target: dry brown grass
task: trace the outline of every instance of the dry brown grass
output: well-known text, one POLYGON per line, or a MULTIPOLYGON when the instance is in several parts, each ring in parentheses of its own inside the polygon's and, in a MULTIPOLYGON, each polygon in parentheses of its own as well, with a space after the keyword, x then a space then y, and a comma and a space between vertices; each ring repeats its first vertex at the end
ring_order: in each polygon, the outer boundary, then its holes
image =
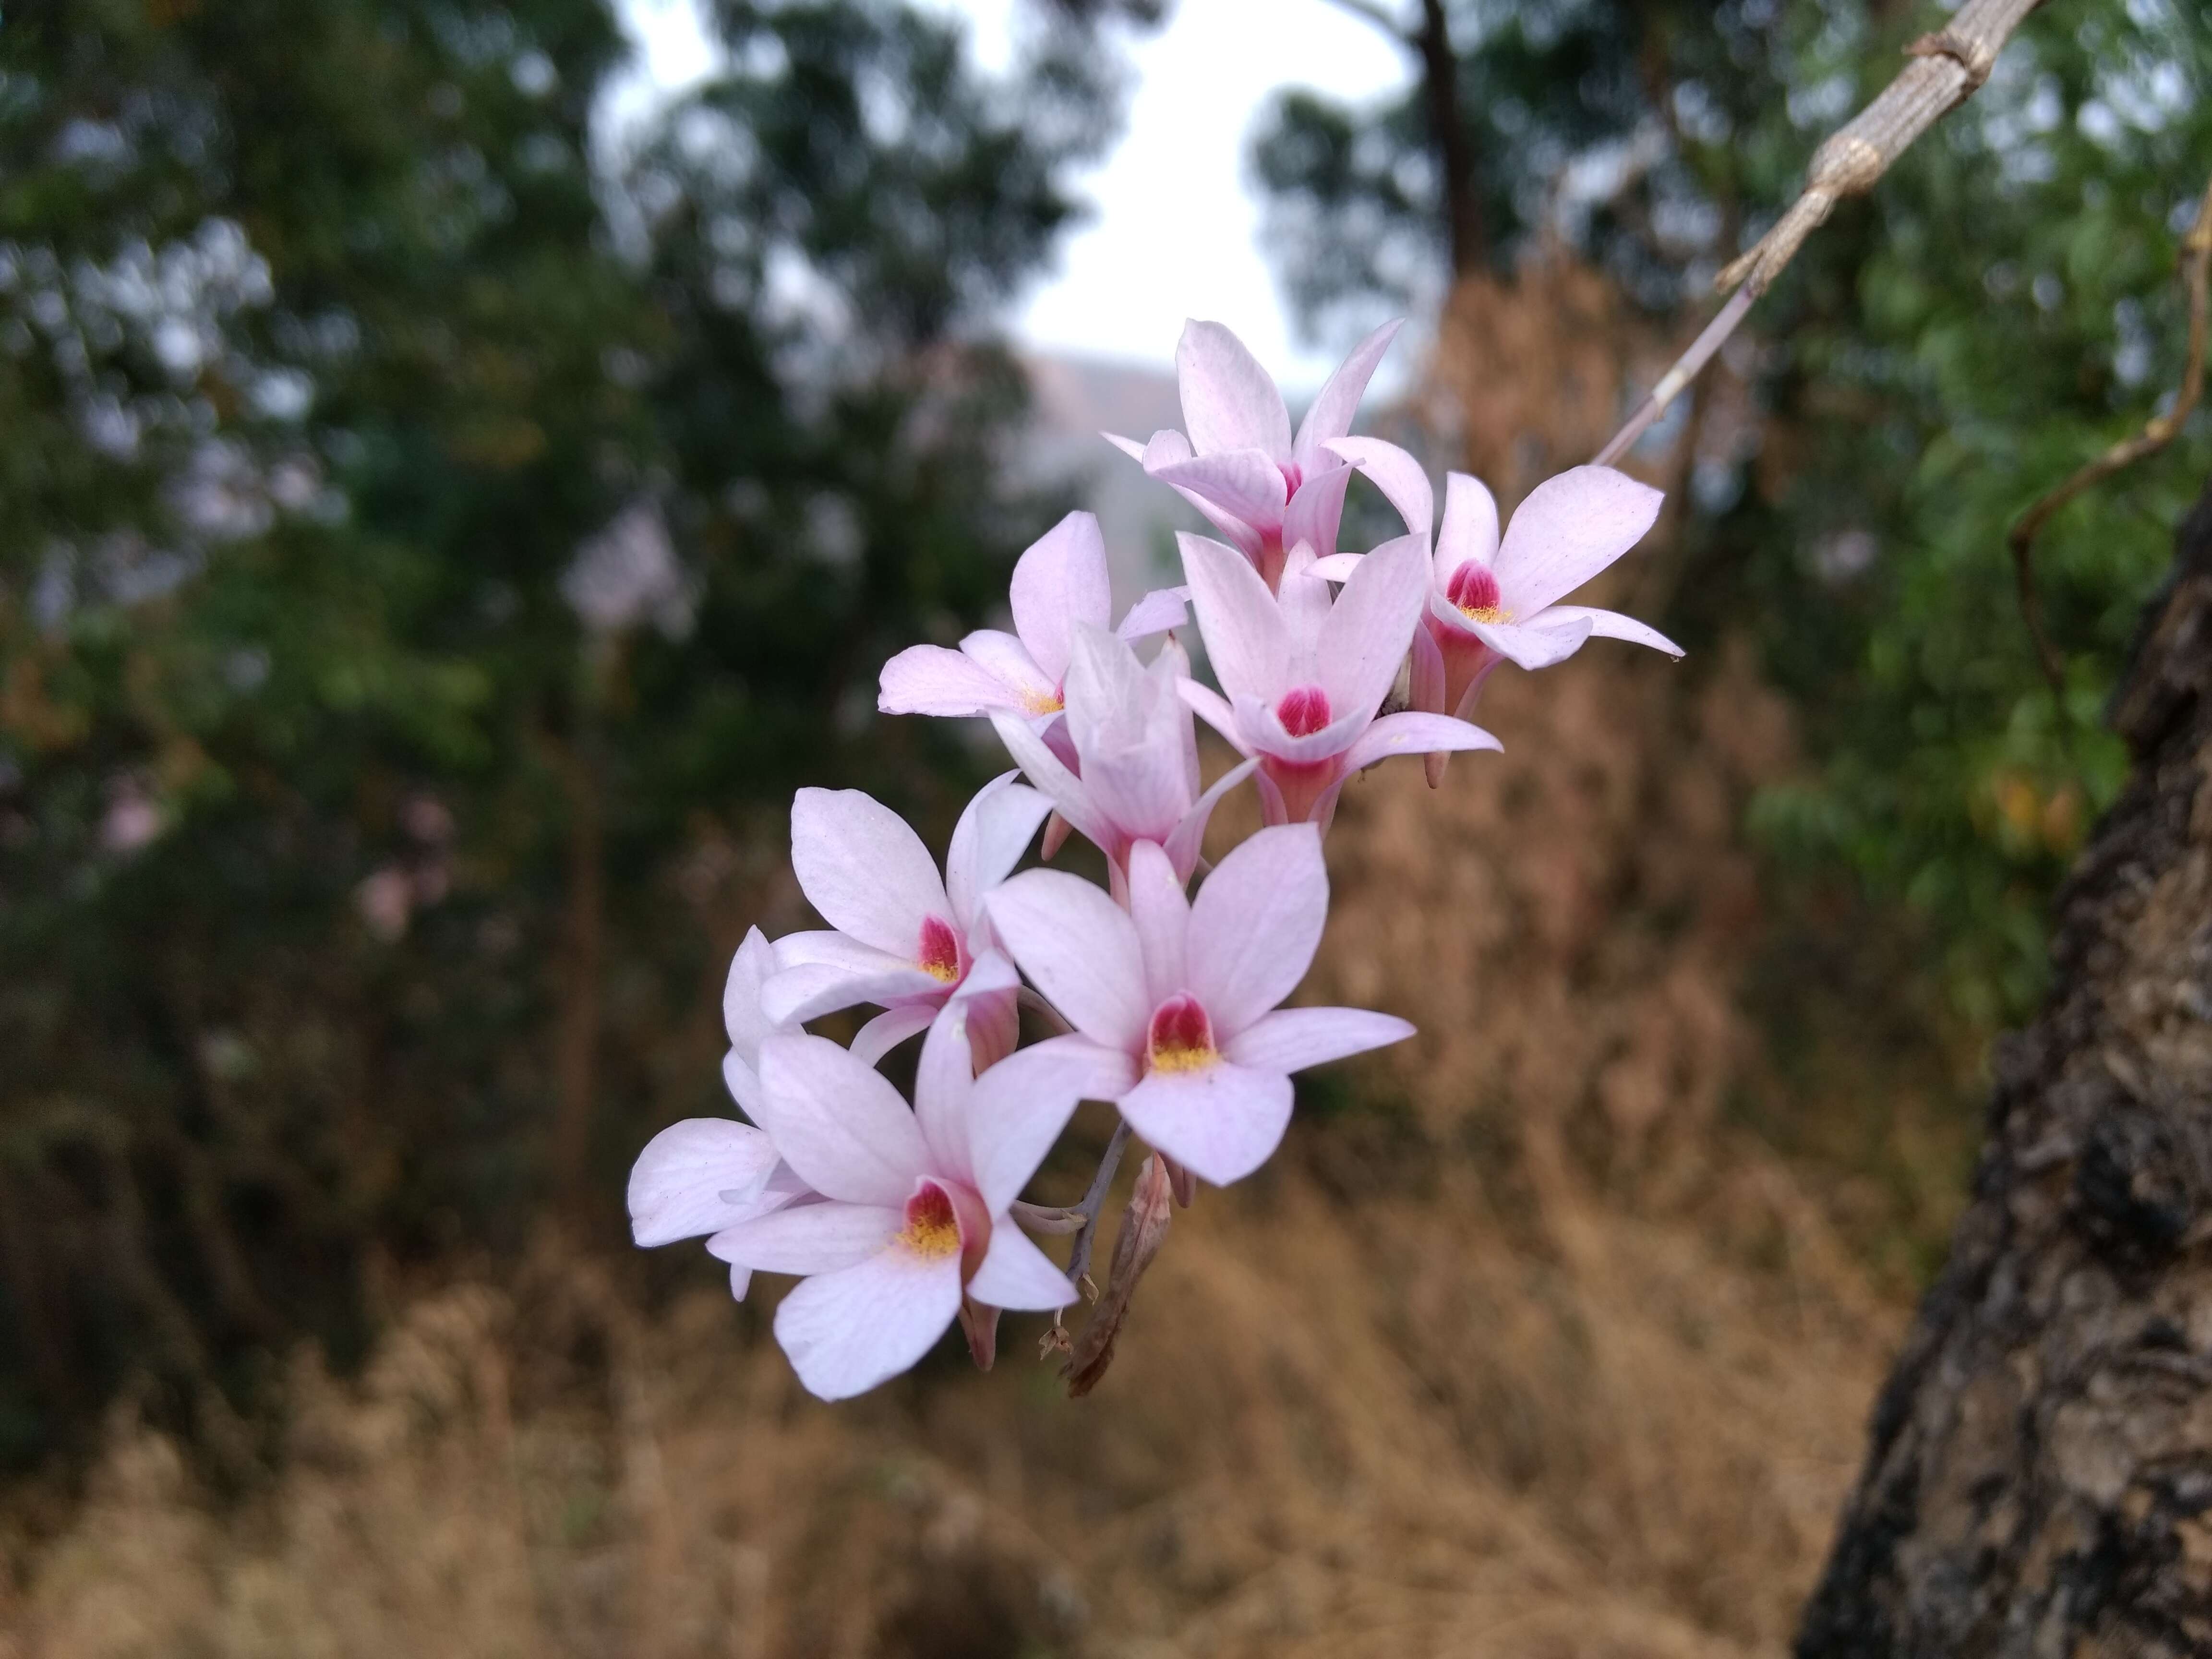
POLYGON ((1759 882, 1735 832, 1745 789, 1788 763, 1787 724, 1738 653, 1692 672, 1601 642, 1564 669, 1497 681, 1483 711, 1510 753, 1456 762, 1438 793, 1401 763, 1352 790, 1330 849, 1338 899, 1313 994, 1406 1012, 1424 1030, 1413 1050, 1358 1074, 1355 1103, 1307 1112, 1269 1171, 1181 1215, 1099 1393, 1068 1403, 1011 1322, 998 1373, 980 1377, 945 1355, 861 1402, 829 1408, 798 1390, 755 1308, 734 1315, 702 1259, 698 1289, 653 1319, 632 1312, 630 1267, 546 1249, 504 1287, 453 1286, 406 1310, 362 1379, 342 1386, 301 1355, 285 1473, 259 1498, 217 1511, 172 1447, 124 1418, 75 1522, 16 1558, 5 1659, 170 1659, 170 1656, 640 1656, 644 1659, 1071 1655, 1717 1659, 1780 1654, 1859 1454, 1865 1410, 1902 1322, 1895 1291, 1877 1291, 1798 1172, 1739 1125, 1774 1088, 1740 995, 1761 940, 1759 882))

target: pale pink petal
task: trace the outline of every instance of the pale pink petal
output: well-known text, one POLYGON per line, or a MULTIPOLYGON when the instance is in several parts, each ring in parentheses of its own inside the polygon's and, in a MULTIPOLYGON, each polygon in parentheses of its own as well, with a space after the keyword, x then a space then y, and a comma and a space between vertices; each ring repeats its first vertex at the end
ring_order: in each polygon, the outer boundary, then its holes
POLYGON ((1329 556, 1335 552, 1346 489, 1356 470, 1347 465, 1328 465, 1336 458, 1322 455, 1323 470, 1310 471, 1285 507, 1281 539, 1287 547, 1310 546, 1318 556, 1329 556))
POLYGON ((925 921, 949 917, 950 908, 934 861, 915 833, 894 811, 858 790, 836 791, 811 787, 798 790, 792 810, 792 862, 799 886, 811 904, 836 930, 910 962, 917 958, 925 921))
MULTIPOLYGON (((1012 963, 996 949, 986 948, 975 956, 969 969, 953 993, 956 1000, 970 1000, 990 994, 1018 989, 1019 976, 1012 963)), ((978 932, 988 932, 988 916, 984 926, 978 932)))
POLYGON ((1107 1047, 1134 1053, 1143 1043, 1151 1005, 1145 1000, 1142 957, 1135 929, 1128 917, 1102 889, 1077 877, 1059 872, 1032 870, 1018 874, 996 890, 987 903, 994 932, 1034 985, 1077 1030, 1107 1047))
POLYGON ((1238 1064, 1262 1071, 1291 1073, 1403 1041, 1415 1034, 1415 1028, 1407 1021, 1387 1014, 1344 1007, 1277 1009, 1231 1038, 1224 1047, 1225 1056, 1238 1064))
POLYGON ((1580 621, 1589 623, 1590 636, 1618 639, 1643 645, 1678 659, 1685 655, 1684 649, 1661 633, 1636 619, 1614 611, 1589 607, 1554 605, 1529 619, 1529 626, 1540 629, 1580 621))
POLYGON ((1346 582, 1365 556, 1360 554, 1340 553, 1316 559, 1308 574, 1325 580, 1338 583, 1346 582))
POLYGON ((963 810, 949 842, 945 870, 945 888, 954 917, 963 931, 973 926, 981 896, 1006 876, 1019 861, 1053 805, 1048 797, 1016 781, 1016 773, 1007 772, 984 786, 963 810))
POLYGON ((1024 553, 1012 572, 1010 600, 1016 631, 1038 669, 1055 682, 1066 673, 1071 628, 1079 623, 1105 629, 1111 622, 1111 599, 1106 553, 1097 520, 1091 513, 1072 512, 1024 553))
POLYGON ((961 652, 1005 687, 1006 700, 996 707, 1018 707, 1033 716, 1050 712, 1058 706, 1058 676, 1047 673, 1032 657, 1020 638, 1000 630, 985 629, 971 632, 961 641, 961 652))
POLYGON ((1136 600, 1115 630, 1119 637, 1132 643, 1164 631, 1185 625, 1188 618, 1188 591, 1186 586, 1151 590, 1136 600))
POLYGON ((773 1036, 763 1044, 760 1071, 764 1090, 760 1121, 794 1173, 827 1198, 862 1204, 902 1205, 927 1164, 927 1148, 913 1113, 895 1089, 867 1064, 831 1042, 806 1034, 773 1036))
POLYGON ((1320 684, 1328 696, 1332 714, 1373 714, 1389 692, 1410 647, 1430 586, 1425 541, 1407 536, 1383 544, 1367 555, 1346 585, 1322 624, 1317 648, 1320 684))
POLYGON ((725 986, 722 1006, 725 1026, 730 1042, 749 1061, 756 1056, 759 1042, 772 1032, 775 1025, 759 1008, 759 993, 763 981, 778 966, 775 949, 757 926, 749 929, 733 957, 725 986))
POLYGON ((1487 567, 1494 564, 1498 550, 1498 514, 1494 496, 1480 481, 1466 473, 1449 472, 1443 517, 1437 538, 1434 567, 1437 587, 1444 587, 1462 564, 1472 561, 1487 567))
POLYGON ((1557 628, 1538 628, 1515 623, 1494 624, 1463 619, 1465 628, 1500 655, 1528 671, 1550 666, 1574 654, 1589 638, 1591 629, 1587 621, 1575 620, 1557 628))
POLYGON ((967 1105, 967 1132, 977 1190, 992 1216, 1001 1216, 1041 1165, 1080 1100, 1115 1100, 1136 1082, 1139 1066, 1129 1054, 1102 1046, 1082 1036, 1063 1036, 1022 1048, 982 1073, 975 1081, 967 1105))
POLYGON ((1243 447, 1259 448, 1276 461, 1288 461, 1292 453, 1287 410, 1272 378, 1231 331, 1218 323, 1188 320, 1178 343, 1176 360, 1182 407, 1190 442, 1199 453, 1243 447))
POLYGON ((1081 782, 1095 809, 1123 836, 1165 836, 1189 804, 1193 784, 1188 772, 1190 718, 1176 696, 1173 673, 1148 674, 1126 642, 1100 629, 1079 630, 1068 678, 1068 729, 1082 761, 1081 782))
POLYGON ((1447 680, 1441 649, 1425 626, 1416 629, 1411 645, 1408 699, 1413 709, 1422 712, 1443 713, 1447 680))
POLYGON ((1218 1039, 1223 1041, 1283 1001, 1304 975, 1318 945, 1327 915, 1328 891, 1320 835, 1310 824, 1262 829, 1232 850, 1203 882, 1193 906, 1188 948, 1189 988, 1209 1012, 1218 1039))
POLYGON ((1255 774, 1259 763, 1255 759, 1242 762, 1209 786, 1176 825, 1164 848, 1178 878, 1187 883, 1195 868, 1212 812, 1224 795, 1255 774))
POLYGON ((1206 453, 1157 470, 1152 476, 1184 491, 1196 495, 1250 525, 1262 528, 1280 526, 1285 503, 1285 479, 1280 469, 1267 453, 1258 449, 1241 448, 1206 453))
POLYGON ((1018 1311, 1048 1311, 1069 1305, 1078 1298, 1073 1286, 1056 1265, 1012 1221, 1002 1221, 993 1227, 990 1245, 965 1290, 973 1300, 988 1306, 1018 1311))
POLYGON ((1299 427, 1294 446, 1296 459, 1310 471, 1324 451, 1321 447, 1328 441, 1348 435, 1370 379, 1405 320, 1400 318, 1380 325, 1358 343, 1331 376, 1308 410, 1299 427))
POLYGON ((1186 679, 1178 684, 1177 691, 1183 702, 1227 741, 1243 753, 1250 754, 1238 729, 1234 710, 1220 694, 1194 680, 1186 679))
POLYGON ((1123 435, 1101 431, 1100 435, 1125 454, 1141 462, 1145 456, 1146 446, 1123 435))
POLYGON ((1255 1170, 1279 1146, 1291 1117, 1294 1093, 1288 1077, 1279 1072, 1260 1072, 1224 1060, 1193 1072, 1151 1073, 1120 1101, 1120 1110, 1134 1132, 1149 1144, 1214 1184, 1228 1184, 1255 1170))
POLYGON ((1247 753, 1256 753, 1300 766, 1322 762, 1348 750, 1368 724, 1373 710, 1347 712, 1318 731, 1294 737, 1286 731, 1275 710, 1255 699, 1240 695, 1234 702, 1238 746, 1247 753))
POLYGON ((893 1244, 854 1267, 808 1279, 786 1297, 775 1313, 775 1333, 804 1386, 817 1397, 833 1401, 860 1394, 913 1367, 951 1325, 963 1296, 958 1255, 924 1258, 893 1244))
POLYGON ((931 1174, 975 1186, 969 1144, 969 1095, 974 1085, 973 1062, 963 1007, 951 1004, 931 1025, 918 1062, 915 1088, 915 1116, 931 1156, 931 1174))
POLYGON ((1502 743, 1488 731, 1440 714, 1407 710, 1376 720, 1352 747, 1346 758, 1346 771, 1355 772, 1391 756, 1483 750, 1502 750, 1502 743))
POLYGON ((763 1006, 781 1021, 793 1025, 863 1003, 883 1006, 918 998, 939 998, 948 989, 945 983, 916 965, 897 963, 885 956, 884 966, 862 973, 829 964, 805 964, 782 969, 769 980, 763 993, 763 1006))
POLYGON ((884 713, 957 717, 981 715, 999 708, 1019 709, 1024 705, 1017 693, 980 664, 962 653, 932 645, 915 645, 900 653, 885 664, 880 677, 878 708, 884 713))
POLYGON ((734 1300, 740 1302, 745 1300, 752 1277, 752 1269, 740 1266, 733 1265, 730 1267, 729 1282, 732 1295, 734 1300))
POLYGON ((1330 441, 1324 447, 1355 465, 1374 483, 1401 514, 1409 532, 1426 539, 1433 526, 1433 489, 1421 465, 1406 450, 1382 440, 1368 437, 1347 437, 1330 441))
POLYGON ((757 1116, 760 1087, 756 1063, 747 1060, 734 1047, 724 1055, 722 1069, 726 1086, 735 1102, 749 1116, 757 1116))
POLYGON ((1099 845, 1111 839, 1112 826, 1105 821, 1080 779, 1053 751, 1047 738, 1036 732, 1026 721, 1002 713, 993 716, 993 724, 1005 746, 1030 781, 1044 793, 1060 815, 1079 832, 1099 845))
POLYGON ((1320 678, 1316 660, 1321 633, 1334 602, 1334 592, 1327 581, 1310 574, 1316 562, 1310 548, 1302 544, 1289 551, 1276 587, 1277 604, 1289 638, 1291 649, 1285 676, 1285 686, 1314 685, 1320 678))
POLYGON ((1502 539, 1496 566, 1504 605, 1518 619, 1527 619, 1590 580, 1615 562, 1650 530, 1663 499, 1662 493, 1608 467, 1586 465, 1571 469, 1540 483, 1516 510, 1502 539))
POLYGON ((1128 910, 1138 934, 1145 968, 1147 1001, 1155 1006, 1186 988, 1185 944, 1191 908, 1168 854, 1158 844, 1145 840, 1132 846, 1127 860, 1128 910))
POLYGON ((735 1222, 711 1237, 705 1248, 718 1259, 750 1270, 806 1275, 836 1272, 869 1259, 884 1247, 902 1229, 904 1216, 901 1208, 831 1201, 795 1206, 735 1222))
POLYGON ((751 1126, 722 1119, 702 1118, 678 1121, 657 1133, 639 1155, 629 1176, 627 1197, 635 1243, 648 1248, 710 1232, 730 1222, 757 1198, 781 1156, 768 1134, 751 1126))
POLYGON ((1177 537, 1200 631, 1218 681, 1231 696, 1242 692, 1269 702, 1285 692, 1290 652, 1289 635, 1273 594, 1249 561, 1231 549, 1206 538, 1183 532, 1177 537))
POLYGON ((928 1004, 908 1004, 888 1009, 866 1023, 854 1038, 848 1051, 870 1066, 878 1065, 894 1048, 911 1036, 929 1028, 938 1011, 928 1004))

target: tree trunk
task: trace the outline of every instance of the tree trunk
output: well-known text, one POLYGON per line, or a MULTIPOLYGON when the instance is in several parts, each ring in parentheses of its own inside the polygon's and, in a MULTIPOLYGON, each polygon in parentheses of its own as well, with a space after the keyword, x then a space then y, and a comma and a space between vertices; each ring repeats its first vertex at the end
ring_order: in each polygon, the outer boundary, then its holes
POLYGON ((2212 485, 2182 526, 2169 586, 2149 607, 2113 709, 2135 772, 2057 901, 2051 996, 2035 1025, 1999 1044, 1987 1139, 1948 1265, 1926 1298, 1874 1415, 1869 1455, 1796 1644, 1799 1659, 2169 1659, 2212 1654, 2212 485))
POLYGON ((1487 241, 1474 149, 1460 108, 1457 58, 1453 48, 1443 0, 1423 0, 1421 27, 1412 40, 1423 64, 1423 89, 1439 174, 1452 274, 1455 282, 1483 268, 1487 256, 1487 241))

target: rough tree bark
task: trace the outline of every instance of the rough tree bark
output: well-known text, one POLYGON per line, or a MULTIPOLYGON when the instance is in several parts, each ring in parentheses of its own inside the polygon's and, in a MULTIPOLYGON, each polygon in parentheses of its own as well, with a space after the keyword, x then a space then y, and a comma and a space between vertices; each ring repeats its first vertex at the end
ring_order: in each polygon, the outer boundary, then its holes
POLYGON ((1999 1046, 1986 1144, 1948 1265, 1928 1296, 1874 1415, 1869 1455, 1796 1644, 1799 1659, 2169 1659, 2212 1654, 2212 484, 2181 527, 2172 578, 2148 609, 2113 714, 2136 758, 2133 775, 2057 901, 2051 995, 2036 1024, 1999 1046))

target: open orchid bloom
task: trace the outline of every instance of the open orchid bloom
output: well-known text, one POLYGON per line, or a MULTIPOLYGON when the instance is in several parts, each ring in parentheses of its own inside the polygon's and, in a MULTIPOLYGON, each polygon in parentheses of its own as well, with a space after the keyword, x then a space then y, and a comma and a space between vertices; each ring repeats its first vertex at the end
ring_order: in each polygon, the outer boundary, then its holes
POLYGON ((1067 679, 1066 732, 1078 763, 1071 768, 1040 735, 1015 717, 994 715, 994 723, 1013 757, 1065 820, 1106 854, 1116 896, 1125 891, 1129 849, 1139 842, 1158 842, 1184 880, 1195 869, 1205 828, 1218 801, 1253 770, 1249 764, 1235 769, 1202 791, 1192 717, 1178 690, 1188 683, 1188 659, 1175 641, 1167 641, 1150 665, 1140 665, 1127 643, 1097 629, 1079 629, 1075 638, 1067 679))
POLYGON ((774 1330, 804 1386, 825 1401, 852 1397, 913 1366, 959 1316, 981 1360, 987 1362, 997 1310, 1052 1310, 1076 1299, 1066 1277, 1008 1218, 1008 1209, 1064 1125, 1091 1070, 1066 1038, 1035 1045, 976 1075, 959 1007, 933 1025, 918 1066, 914 1110, 870 1065, 827 1040, 804 1034, 772 1035, 761 1045, 761 1121, 778 1149, 822 1200, 740 1219, 714 1235, 708 1249, 738 1267, 805 1276, 777 1309, 774 1330))
MULTIPOLYGON (((1004 712, 1048 723, 1060 713, 1073 634, 1080 627, 1108 628, 1112 614, 1107 556, 1097 521, 1090 512, 1073 512, 1024 552, 1015 566, 1010 595, 1015 632, 981 629, 967 635, 957 651, 926 644, 908 647, 887 663, 881 673, 878 707, 883 713, 972 717, 1004 712)), ((1174 590, 1155 590, 1133 604, 1117 631, 1133 641, 1182 625, 1187 615, 1182 595, 1174 590)))
POLYGON ((1188 434, 1164 429, 1145 444, 1109 434, 1109 440, 1142 463, 1148 475, 1172 485, 1249 559, 1271 591, 1279 581, 1289 550, 1304 544, 1322 556, 1334 553, 1351 468, 1329 444, 1348 433, 1370 378, 1401 325, 1395 320, 1369 334, 1335 371, 1292 435, 1285 404, 1272 379, 1235 335, 1219 323, 1187 322, 1176 354, 1178 384, 1188 434))
POLYGON ((787 935, 774 945, 776 969, 760 988, 764 1015, 786 1026, 864 1002, 884 1008, 855 1036, 851 1051, 863 1064, 872 1064, 896 1043, 924 1029, 950 1001, 965 1003, 969 1038, 984 1065, 1012 1050, 1018 1034, 1017 980, 1011 965, 993 944, 981 900, 1018 863, 1051 805, 1008 772, 985 787, 966 807, 951 836, 943 878, 918 836, 894 813, 861 792, 799 790, 793 806, 792 855, 800 889, 832 928, 787 935))
MULTIPOLYGON (((628 1202, 635 1243, 650 1247, 714 1233, 735 1223, 811 1197, 811 1189, 784 1164, 768 1134, 749 1123, 726 1119, 701 1118, 681 1121, 658 1133, 636 1159, 629 1182, 628 1202)), ((749 931, 733 959, 725 988, 724 1017, 732 1047, 724 1061, 724 1078, 735 1101, 750 1115, 757 1117, 762 1094, 757 1066, 761 1043, 778 1029, 759 1006, 762 983, 774 969, 773 948, 757 927, 749 931)), ((732 1295, 742 1300, 749 1288, 750 1270, 735 1267, 731 1274, 732 1295)))
MULTIPOLYGON (((1497 504, 1486 487, 1468 474, 1449 473, 1443 521, 1437 533, 1425 626, 1414 644, 1410 700, 1416 709, 1468 718, 1486 677, 1502 660, 1534 670, 1564 660, 1593 636, 1627 640, 1680 657, 1681 647, 1636 619, 1609 611, 1557 602, 1615 562, 1644 535, 1656 518, 1662 494, 1610 468, 1584 465, 1547 479, 1521 503, 1501 539, 1497 504)), ((1352 441, 1336 446, 1376 481, 1418 536, 1427 537, 1434 501, 1425 476, 1352 441)), ((1358 561, 1340 556, 1320 562, 1318 573, 1334 580, 1348 577, 1358 561)))
POLYGON ((1184 699, 1242 754, 1256 761, 1267 822, 1328 823, 1345 781, 1362 769, 1392 754, 1500 746, 1490 733, 1432 713, 1376 714, 1418 630, 1430 564, 1424 538, 1407 536, 1353 560, 1342 592, 1334 601, 1310 554, 1297 549, 1285 567, 1279 600, 1235 550, 1204 538, 1186 534, 1180 539, 1201 635, 1226 698, 1193 681, 1180 687, 1184 699))
POLYGON ((1149 1143, 1206 1181, 1225 1184, 1254 1171, 1279 1144, 1292 1108, 1291 1072, 1403 1040, 1414 1028, 1393 1016, 1347 1008, 1278 1008, 1305 975, 1321 939, 1328 899, 1319 832, 1299 823, 1261 830, 1224 857, 1191 902, 1163 850, 1147 842, 1132 849, 1127 910, 1094 886, 1065 872, 1030 870, 1007 881, 990 900, 995 926, 1024 973, 1076 1030, 1063 1064, 1085 1066, 1086 1096, 1115 1100, 1131 1127, 1149 1143))

